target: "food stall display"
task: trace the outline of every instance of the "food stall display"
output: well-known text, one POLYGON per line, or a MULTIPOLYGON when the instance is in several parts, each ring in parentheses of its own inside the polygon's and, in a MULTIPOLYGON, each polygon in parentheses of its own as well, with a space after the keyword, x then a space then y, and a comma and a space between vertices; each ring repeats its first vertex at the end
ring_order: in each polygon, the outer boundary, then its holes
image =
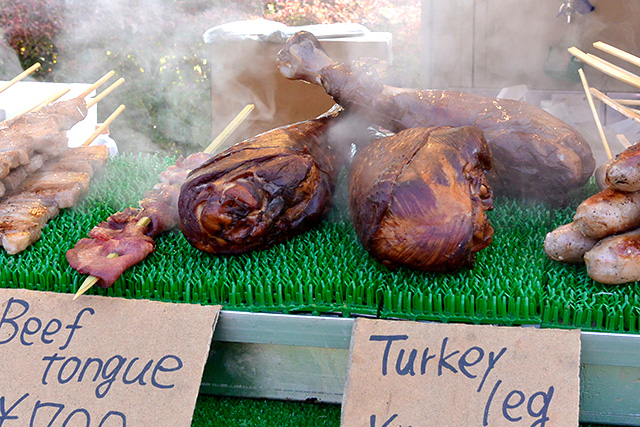
MULTIPOLYGON (((634 335, 640 333, 640 285, 635 282, 613 287, 601 283, 582 267, 553 260, 574 261, 603 243, 610 235, 638 227, 636 222, 603 234, 586 232, 584 217, 576 214, 586 202, 593 203, 597 186, 589 180, 596 165, 589 148, 579 134, 550 115, 527 105, 459 94, 418 92, 385 86, 365 63, 357 71, 332 61, 309 34, 295 34, 277 58, 284 75, 321 84, 348 113, 355 111, 370 123, 398 133, 394 136, 375 138, 359 124, 332 135, 333 122, 346 114, 340 112, 270 131, 244 141, 213 157, 199 153, 183 159, 126 153, 109 160, 104 147, 65 149, 50 155, 56 159, 28 177, 0 202, 0 215, 16 218, 15 203, 29 197, 27 226, 24 248, 4 245, 0 260, 10 267, 0 272, 4 286, 68 293, 77 292, 87 273, 102 281, 88 293, 120 297, 219 305, 236 314, 229 317, 248 324, 251 313, 312 314, 300 322, 326 317, 338 322, 357 316, 479 324, 526 325, 634 335), (550 250, 542 246, 548 232, 568 223, 570 232, 588 239, 555 259, 563 243, 550 250), (430 234, 417 232, 421 215, 440 198, 452 203, 436 214, 445 225, 434 226, 430 234), (352 144, 359 148, 351 170, 340 171, 339 154, 352 144), (81 174, 63 184, 48 179, 49 172, 81 174), (415 254, 425 248, 443 254, 444 260, 424 260, 415 254), (423 173, 413 162, 434 160, 434 166, 423 173), (469 220, 461 232, 453 227, 462 218, 469 220), (416 198, 417 190, 434 197, 416 198), (69 158, 83 160, 69 167, 69 158)), ((55 145, 44 144, 16 153, 16 147, 6 150, 6 176, 32 163, 36 154, 55 145)), ((73 126, 46 111, 27 114, 5 128, 8 133, 23 123, 49 122, 73 126)), ((620 196, 625 209, 631 196, 608 189, 606 195, 620 196)), ((613 161, 607 170, 605 182, 620 181, 607 172, 616 169, 613 161)), ((73 112, 82 112, 82 100, 75 100, 73 112)), ((350 326, 333 324, 344 334, 350 326)))

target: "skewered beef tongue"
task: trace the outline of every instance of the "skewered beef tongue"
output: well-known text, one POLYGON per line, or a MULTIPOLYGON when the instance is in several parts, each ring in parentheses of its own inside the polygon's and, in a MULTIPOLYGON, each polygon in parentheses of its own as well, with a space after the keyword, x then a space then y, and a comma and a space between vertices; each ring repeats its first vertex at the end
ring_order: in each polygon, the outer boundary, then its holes
POLYGON ((189 172, 212 156, 204 153, 195 153, 185 158, 179 158, 174 165, 169 167, 159 175, 160 181, 153 189, 145 193, 143 198, 139 203, 140 209, 129 207, 113 214, 89 231, 89 238, 83 238, 72 248, 66 252, 66 257, 71 267, 83 274, 90 274, 100 279, 98 286, 109 287, 130 267, 145 259, 155 248, 154 236, 178 226, 177 201, 181 186, 189 172), (149 218, 149 224, 143 225, 139 222, 144 218, 149 218), (117 257, 107 257, 114 253, 117 257))
POLYGON ((491 241, 493 230, 484 211, 493 209, 492 192, 486 181, 485 174, 491 167, 490 152, 479 128, 467 126, 459 128, 440 127, 430 128, 415 128, 402 131, 393 136, 376 140, 357 154, 353 161, 350 182, 350 210, 359 240, 375 259, 390 267, 405 266, 421 270, 447 272, 473 266, 476 252, 485 248, 491 241))
POLYGON ((338 157, 328 142, 331 128, 339 124, 336 112, 312 120, 301 122, 269 131, 239 143, 216 156, 191 173, 187 181, 182 187, 178 204, 181 228, 188 241, 198 249, 217 254, 236 254, 267 247, 296 235, 314 225, 330 207, 332 195, 339 171, 338 157))
POLYGON ((300 79, 322 85, 338 104, 349 110, 357 111, 373 122, 395 132, 412 127, 440 125, 460 126, 475 125, 483 131, 493 157, 493 168, 488 179, 496 193, 519 196, 558 203, 567 201, 567 191, 584 185, 595 169, 595 162, 588 144, 576 131, 560 120, 541 109, 523 102, 481 96, 451 91, 436 91, 405 89, 384 85, 372 68, 354 61, 352 66, 335 62, 327 56, 314 36, 307 32, 300 32, 291 37, 277 56, 278 65, 285 78, 300 79))

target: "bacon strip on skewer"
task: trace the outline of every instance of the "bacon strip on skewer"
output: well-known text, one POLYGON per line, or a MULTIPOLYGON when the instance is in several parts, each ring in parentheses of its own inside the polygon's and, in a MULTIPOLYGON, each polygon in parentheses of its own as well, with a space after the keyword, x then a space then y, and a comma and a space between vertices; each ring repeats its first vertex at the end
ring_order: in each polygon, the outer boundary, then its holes
POLYGON ((89 274, 99 280, 98 285, 102 287, 110 287, 129 268, 147 257, 155 248, 154 236, 178 226, 177 201, 181 186, 189 172, 209 159, 212 156, 204 153, 196 153, 184 158, 179 158, 175 164, 159 175, 160 181, 152 190, 146 193, 141 201, 139 209, 130 207, 114 214, 91 230, 88 238, 83 238, 71 249, 67 251, 66 256, 71 267, 83 274, 89 274))

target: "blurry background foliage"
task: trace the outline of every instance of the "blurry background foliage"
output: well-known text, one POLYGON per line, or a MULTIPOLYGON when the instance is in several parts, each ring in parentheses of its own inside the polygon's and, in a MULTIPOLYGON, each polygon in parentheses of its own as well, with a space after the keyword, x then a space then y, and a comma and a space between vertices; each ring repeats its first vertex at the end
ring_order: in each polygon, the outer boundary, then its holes
POLYGON ((125 77, 126 83, 100 103, 99 120, 103 120, 122 103, 128 108, 111 127, 112 136, 124 150, 159 151, 168 154, 185 154, 204 148, 211 139, 211 119, 210 78, 210 47, 203 42, 202 34, 210 27, 233 21, 256 18, 263 18, 291 25, 300 25, 345 22, 361 23, 373 31, 393 32, 394 68, 402 70, 404 83, 417 80, 419 51, 420 4, 418 0, 182 0, 0 0, 0 28, 5 42, 16 55, 0 54, 0 79, 7 80, 39 60, 43 66, 34 77, 38 80, 56 82, 93 82, 113 68, 118 77, 125 77))

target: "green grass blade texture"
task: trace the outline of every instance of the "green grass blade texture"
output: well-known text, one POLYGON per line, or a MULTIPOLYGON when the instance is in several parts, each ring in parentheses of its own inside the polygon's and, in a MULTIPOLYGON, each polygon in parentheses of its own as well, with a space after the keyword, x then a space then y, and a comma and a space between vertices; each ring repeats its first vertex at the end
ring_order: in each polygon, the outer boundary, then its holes
MULTIPOLYGON (((541 245, 547 232, 570 220, 578 203, 596 191, 593 182, 573 195, 574 205, 555 211, 543 205, 497 198, 495 211, 488 213, 495 230, 493 243, 478 254, 475 268, 448 275, 419 272, 403 269, 392 271, 373 261, 358 243, 348 215, 345 176, 338 185, 334 208, 323 223, 311 231, 270 249, 237 256, 214 256, 197 250, 188 244, 178 229, 158 237, 156 250, 146 260, 130 269, 109 289, 92 288, 89 293, 119 297, 205 304, 221 304, 226 309, 256 312, 303 313, 316 315, 367 316, 448 322, 507 325, 538 324, 543 326, 638 334, 640 326, 640 287, 637 283, 615 286, 597 284, 587 276, 584 266, 570 266, 547 260, 541 245)), ((76 207, 64 210, 44 228, 41 239, 21 254, 12 256, 0 251, 0 261, 5 267, 0 274, 1 286, 69 293, 75 292, 85 278, 68 266, 64 254, 95 225, 112 213, 137 204, 142 195, 157 182, 157 177, 174 159, 148 155, 127 154, 112 160, 103 173, 95 178, 88 195, 76 207)))

